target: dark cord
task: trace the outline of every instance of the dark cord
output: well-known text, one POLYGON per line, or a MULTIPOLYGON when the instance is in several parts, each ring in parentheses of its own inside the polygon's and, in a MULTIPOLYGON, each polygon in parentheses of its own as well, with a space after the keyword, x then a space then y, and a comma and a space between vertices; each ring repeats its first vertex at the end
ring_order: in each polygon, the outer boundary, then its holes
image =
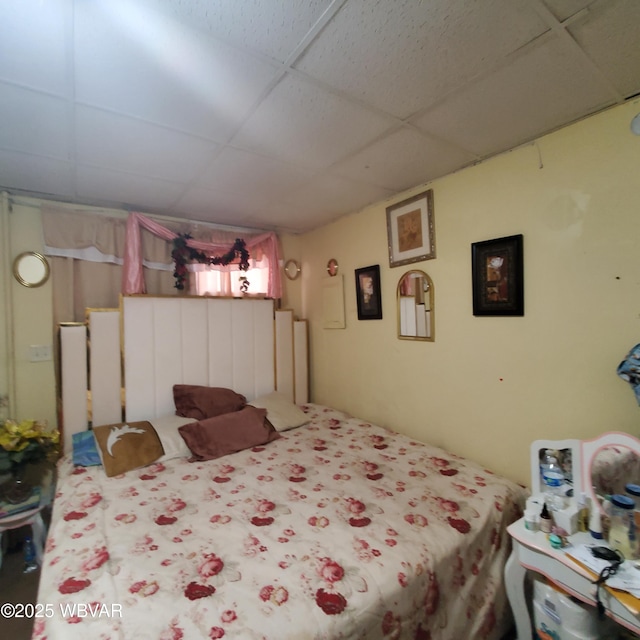
POLYGON ((597 580, 591 582, 596 585, 596 603, 599 616, 602 618, 605 613, 605 607, 600 598, 600 591, 601 585, 605 584, 607 579, 617 573, 619 567, 624 561, 624 555, 616 549, 618 560, 613 561, 610 565, 603 568, 600 573, 597 580))

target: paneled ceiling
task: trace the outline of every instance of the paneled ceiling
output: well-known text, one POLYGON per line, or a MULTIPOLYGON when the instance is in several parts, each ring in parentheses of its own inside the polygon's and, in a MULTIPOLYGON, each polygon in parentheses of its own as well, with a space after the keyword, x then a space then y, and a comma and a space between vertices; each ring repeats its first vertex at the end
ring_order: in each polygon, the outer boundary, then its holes
POLYGON ((0 189, 65 201, 115 207, 231 225, 302 232, 531 140, 640 93, 640 0, 4 0, 0 5, 0 189))

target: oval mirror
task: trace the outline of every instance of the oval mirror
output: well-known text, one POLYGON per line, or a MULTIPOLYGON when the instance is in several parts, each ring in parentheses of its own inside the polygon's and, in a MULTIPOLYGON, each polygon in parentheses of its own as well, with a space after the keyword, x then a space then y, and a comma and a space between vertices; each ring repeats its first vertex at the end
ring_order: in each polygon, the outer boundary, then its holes
POLYGON ((301 271, 300 264, 296 260, 290 259, 285 263, 284 268, 285 275, 291 280, 293 280, 297 278, 301 271))
POLYGON ((19 283, 26 287, 38 287, 44 284, 49 277, 50 271, 48 262, 44 256, 35 252, 24 252, 16 257, 13 264, 13 272, 15 277, 19 283))
POLYGON ((397 290, 398 338, 403 339, 434 341, 434 287, 431 279, 424 271, 412 270, 405 273, 400 279, 397 290))
POLYGON ((327 264, 327 272, 330 277, 334 277, 337 275, 338 271, 338 264, 336 259, 330 259, 327 264))
POLYGON ((616 494, 625 494, 625 487, 627 483, 640 484, 640 457, 637 451, 630 447, 616 444, 611 444, 598 450, 591 461, 590 472, 593 491, 598 496, 604 496, 616 494))

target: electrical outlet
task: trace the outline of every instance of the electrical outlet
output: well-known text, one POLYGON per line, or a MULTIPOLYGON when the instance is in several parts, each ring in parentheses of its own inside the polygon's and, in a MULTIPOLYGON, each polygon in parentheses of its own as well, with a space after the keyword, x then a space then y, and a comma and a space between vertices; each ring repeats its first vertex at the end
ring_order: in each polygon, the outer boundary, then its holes
POLYGON ((30 345, 29 350, 29 362, 37 362, 48 361, 52 360, 52 345, 30 345))

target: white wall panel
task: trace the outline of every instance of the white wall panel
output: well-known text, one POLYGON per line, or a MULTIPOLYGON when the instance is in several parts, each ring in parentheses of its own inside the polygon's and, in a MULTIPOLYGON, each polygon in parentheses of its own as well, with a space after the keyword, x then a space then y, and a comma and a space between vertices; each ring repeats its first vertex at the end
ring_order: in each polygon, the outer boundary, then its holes
POLYGON ((276 359, 276 389, 287 397, 293 402, 295 400, 294 381, 294 362, 293 339, 293 310, 280 310, 275 312, 276 359))
POLYGON ((254 305, 254 363, 256 371, 262 372, 260 376, 256 376, 254 380, 254 395, 250 399, 269 393, 275 389, 275 358, 274 317, 273 301, 269 300, 255 300, 254 305))
POLYGON ((131 421, 145 419, 145 415, 155 417, 155 382, 153 374, 154 364, 153 304, 151 298, 143 297, 123 297, 123 320, 125 363, 125 377, 126 419, 131 421))
POLYGON ((232 300, 228 299, 207 299, 208 312, 209 357, 208 370, 208 384, 212 386, 233 388, 233 344, 230 338, 232 331, 232 300))
POLYGON ((122 421, 121 387, 122 387, 120 330, 120 310, 100 311, 89 312, 90 350, 91 420, 93 426, 117 423, 122 421))
POLYGON ((86 430, 88 425, 87 382, 87 351, 86 326, 84 325, 60 326, 61 370, 61 383, 63 410, 63 434, 64 440, 63 449, 66 454, 72 450, 72 434, 86 430))
POLYGON ((181 333, 182 349, 182 384, 208 384, 209 378, 209 342, 208 305, 203 305, 201 300, 194 298, 180 300, 180 316, 182 329, 181 333))
POLYGON ((233 345, 233 389, 249 398, 254 397, 254 378, 256 374, 254 360, 254 318, 252 301, 234 300, 232 306, 232 327, 231 338, 233 345))
POLYGON ((308 328, 306 320, 296 320, 293 324, 294 336, 294 377, 295 399, 295 404, 303 404, 308 402, 308 328))
POLYGON ((175 406, 173 400, 173 385, 184 381, 184 371, 182 355, 185 328, 182 318, 181 307, 184 300, 171 297, 153 299, 153 327, 155 356, 153 362, 154 390, 154 411, 152 416, 166 415, 175 413, 175 406))

